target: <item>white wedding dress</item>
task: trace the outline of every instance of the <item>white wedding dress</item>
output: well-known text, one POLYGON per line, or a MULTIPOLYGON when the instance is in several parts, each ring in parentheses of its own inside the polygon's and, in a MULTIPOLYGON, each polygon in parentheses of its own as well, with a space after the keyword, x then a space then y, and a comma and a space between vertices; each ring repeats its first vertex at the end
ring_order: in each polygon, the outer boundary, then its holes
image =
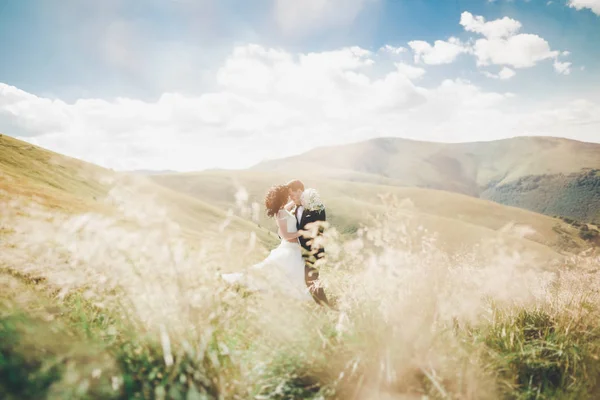
MULTIPOLYGON (((305 263, 301 251, 301 246, 297 241, 292 243, 282 239, 278 247, 271 251, 267 258, 261 262, 250 267, 248 273, 230 273, 221 275, 224 280, 231 284, 241 284, 252 291, 267 292, 276 291, 303 300, 313 300, 305 283, 305 263)), ((283 209, 278 212, 277 218, 286 220, 287 232, 292 233, 297 232, 296 219, 290 212, 283 209)), ((284 238, 280 231, 279 235, 284 238)))

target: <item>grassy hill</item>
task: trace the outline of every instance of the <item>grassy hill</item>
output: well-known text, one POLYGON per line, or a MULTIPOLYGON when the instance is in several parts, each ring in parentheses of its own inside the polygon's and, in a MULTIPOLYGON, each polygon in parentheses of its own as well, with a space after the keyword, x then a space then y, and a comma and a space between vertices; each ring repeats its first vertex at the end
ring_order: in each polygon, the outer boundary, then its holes
POLYGON ((5 135, 0 135, 0 193, 4 197, 18 195, 42 200, 49 207, 65 209, 86 209, 94 204, 94 198, 107 194, 108 186, 102 183, 102 177, 109 176, 110 172, 94 165, 60 155, 15 139, 5 135))
POLYGON ((560 248, 583 249, 572 221, 567 223, 535 213, 447 191, 366 183, 364 179, 389 179, 366 173, 348 172, 357 182, 254 171, 218 172, 141 177, 119 174, 2 136, 0 145, 0 398, 130 399, 135 398, 239 399, 434 398, 597 398, 600 392, 596 377, 599 371, 600 271, 596 254, 561 257, 560 248), (278 241, 272 234, 272 222, 253 206, 272 183, 284 182, 296 176, 322 192, 332 224, 343 232, 328 243, 329 260, 320 273, 326 289, 339 304, 340 312, 296 302, 281 293, 253 294, 226 285, 215 276, 224 269, 243 267, 260 258, 278 241), (439 241, 431 241, 423 227, 440 233, 439 241), (247 246, 253 236, 259 245, 247 246))
MULTIPOLYGON (((523 251, 527 249, 553 258, 557 251, 576 251, 590 245, 577 237, 577 230, 562 221, 529 211, 446 191, 428 189, 392 187, 360 182, 349 182, 338 180, 310 177, 304 173, 297 175, 285 175, 255 171, 213 171, 211 172, 161 175, 151 177, 154 181, 171 189, 182 192, 225 210, 241 210, 240 205, 235 203, 236 193, 244 193, 245 207, 249 207, 255 201, 262 211, 263 196, 272 184, 285 182, 294 177, 302 178, 307 186, 318 188, 327 206, 329 220, 342 234, 353 235, 360 227, 373 224, 372 216, 384 213, 385 209, 380 196, 395 196, 398 201, 405 201, 403 209, 407 216, 407 220, 413 219, 428 230, 439 234, 440 246, 452 251, 475 247, 481 240, 502 238, 523 251), (524 239, 518 236, 519 227, 528 227, 533 230, 524 239)), ((273 229, 272 224, 261 211, 259 219, 262 226, 273 229)))
POLYGON ((231 230, 247 235, 254 231, 261 244, 271 246, 277 238, 255 224, 238 217, 230 217, 219 208, 153 183, 144 177, 122 174, 52 152, 15 139, 3 134, 0 138, 0 199, 5 201, 21 199, 27 202, 33 201, 51 210, 59 210, 69 214, 76 213, 99 212, 121 218, 132 210, 123 209, 124 205, 115 203, 114 196, 121 196, 118 201, 122 203, 129 196, 127 207, 136 208, 135 201, 150 201, 170 219, 179 225, 188 236, 196 239, 201 236, 216 236, 220 231, 218 227, 228 220, 231 230))
POLYGON ((145 388, 152 379, 140 373, 160 350, 145 327, 156 314, 163 315, 167 307, 178 307, 185 280, 195 276, 189 297, 203 293, 198 282, 212 282, 218 269, 240 269, 262 259, 278 241, 277 236, 253 222, 227 213, 219 208, 156 184, 144 177, 122 174, 40 148, 4 135, 0 135, 0 397, 8 399, 27 398, 128 398, 152 395, 145 388), (133 353, 134 349, 150 343, 143 353, 133 353))
POLYGON ((275 171, 288 174, 294 171, 304 171, 310 176, 393 185, 441 189, 483 198, 551 215, 557 214, 590 221, 598 221, 600 209, 598 198, 600 159, 600 144, 587 143, 558 138, 544 137, 519 137, 511 139, 485 142, 450 144, 422 142, 393 138, 382 138, 354 144, 321 148, 298 156, 265 162, 251 168, 257 171, 275 171), (523 190, 523 184, 527 182, 536 182, 523 190))

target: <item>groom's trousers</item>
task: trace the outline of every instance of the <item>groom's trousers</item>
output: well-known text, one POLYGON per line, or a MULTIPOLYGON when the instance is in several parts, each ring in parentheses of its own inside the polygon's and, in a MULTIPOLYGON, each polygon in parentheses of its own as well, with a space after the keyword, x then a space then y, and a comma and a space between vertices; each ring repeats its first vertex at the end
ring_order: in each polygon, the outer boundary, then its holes
MULTIPOLYGON (((331 306, 328 300, 324 290, 320 284, 319 277, 319 273, 318 269, 314 265, 316 260, 315 256, 311 254, 303 248, 303 256, 305 263, 305 281, 308 288, 314 299, 318 304, 331 306)), ((323 255, 324 257, 324 252, 319 252, 318 254, 319 256, 323 255)))

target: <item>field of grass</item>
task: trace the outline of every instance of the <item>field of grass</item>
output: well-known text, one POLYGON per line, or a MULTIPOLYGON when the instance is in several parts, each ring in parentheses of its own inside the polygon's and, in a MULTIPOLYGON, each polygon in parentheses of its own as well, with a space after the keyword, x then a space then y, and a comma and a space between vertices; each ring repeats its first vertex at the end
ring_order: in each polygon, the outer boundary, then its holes
MULTIPOLYGON (((416 188, 394 187, 356 182, 349 182, 311 177, 305 174, 300 176, 252 171, 212 171, 195 173, 159 175, 151 177, 154 181, 175 191, 183 193, 224 210, 238 210, 241 217, 252 215, 250 205, 255 204, 255 208, 261 208, 264 195, 270 186, 276 183, 284 183, 296 177, 301 178, 307 186, 318 188, 326 204, 328 219, 343 235, 351 236, 362 226, 370 222, 370 217, 384 212, 381 196, 394 196, 405 203, 405 212, 417 216, 424 228, 437 233, 439 246, 449 251, 475 247, 482 238, 493 238, 506 241, 512 247, 521 251, 534 253, 539 257, 547 259, 556 258, 557 252, 585 250, 589 245, 579 238, 577 230, 561 220, 517 208, 503 206, 493 202, 444 191, 416 188)), ((261 225, 273 230, 273 225, 263 212, 258 212, 258 220, 261 225)))
POLYGON ((596 379, 600 370, 599 257, 592 254, 572 258, 553 271, 520 258, 498 243, 488 248, 485 260, 472 253, 448 253, 438 250, 435 238, 425 233, 416 236, 418 221, 405 215, 394 202, 385 205, 386 213, 353 240, 341 240, 334 228, 327 231, 328 263, 322 267, 322 278, 328 292, 339 304, 340 312, 292 302, 280 293, 253 294, 225 286, 216 276, 222 269, 244 269, 243 257, 215 251, 211 240, 193 247, 177 233, 162 226, 95 229, 103 220, 88 219, 75 236, 64 234, 64 223, 20 223, 20 236, 4 238, 9 245, 1 256, 0 362, 2 398, 179 398, 267 399, 308 398, 371 399, 430 398, 485 399, 594 398, 600 394, 596 379), (33 232, 44 233, 35 241, 33 232), (51 250, 46 242, 53 237, 51 250))
MULTIPOLYGON (((266 180, 262 173, 225 177, 217 173, 195 181, 204 191, 176 190, 142 179, 101 170, 104 180, 66 185, 78 170, 57 158, 53 160, 71 170, 62 176, 49 167, 47 176, 37 166, 27 173, 31 180, 19 180, 19 168, 9 170, 3 164, 0 223, 0 398, 120 399, 143 398, 172 399, 575 399, 598 398, 600 391, 600 257, 594 249, 561 257, 550 244, 523 238, 522 226, 532 226, 548 241, 556 220, 468 197, 431 196, 434 191, 402 189, 375 202, 378 185, 355 185, 318 180, 309 183, 321 190, 332 212, 332 225, 326 231, 327 262, 321 266, 321 277, 329 296, 337 302, 339 311, 294 302, 276 291, 262 294, 227 286, 219 277, 220 272, 242 270, 264 257, 278 240, 251 202, 264 191, 266 180), (471 240, 472 246, 458 246, 436 233, 444 225, 461 240, 471 240)), ((577 229, 561 221, 564 236, 577 229)), ((3 154, 22 151, 4 145, 3 154)))

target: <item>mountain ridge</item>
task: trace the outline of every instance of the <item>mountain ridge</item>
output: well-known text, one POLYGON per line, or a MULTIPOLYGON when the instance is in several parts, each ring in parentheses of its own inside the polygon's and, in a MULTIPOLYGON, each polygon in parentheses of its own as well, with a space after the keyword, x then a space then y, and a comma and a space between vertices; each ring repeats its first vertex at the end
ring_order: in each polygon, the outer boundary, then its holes
POLYGON ((449 146, 480 145, 499 143, 523 140, 552 140, 576 143, 595 146, 600 146, 600 142, 591 142, 557 136, 515 136, 507 138, 488 140, 483 140, 456 142, 448 142, 432 141, 390 136, 382 136, 369 139, 356 141, 342 144, 319 146, 307 151, 294 155, 290 156, 264 160, 252 165, 247 169, 253 169, 262 165, 285 160, 301 157, 317 150, 336 149, 341 147, 357 145, 373 142, 402 142, 426 145, 449 146))
POLYGON ((352 181, 374 182, 394 186, 408 186, 446 190, 486 199, 509 205, 516 205, 534 211, 592 221, 600 221, 600 178, 596 179, 594 173, 600 170, 600 144, 549 136, 520 136, 512 138, 488 141, 453 143, 430 142, 388 137, 342 145, 322 147, 296 156, 260 163, 249 169, 256 171, 290 172, 301 170, 323 177, 352 181), (550 199, 561 194, 561 187, 568 191, 555 206, 546 200, 539 204, 536 198, 550 199), (580 199, 593 203, 593 207, 573 207, 568 204, 571 200, 580 203, 580 199), (526 194, 519 182, 524 181, 534 181, 535 185, 529 185, 526 194), (580 182, 586 180, 587 189, 581 191, 580 182))

